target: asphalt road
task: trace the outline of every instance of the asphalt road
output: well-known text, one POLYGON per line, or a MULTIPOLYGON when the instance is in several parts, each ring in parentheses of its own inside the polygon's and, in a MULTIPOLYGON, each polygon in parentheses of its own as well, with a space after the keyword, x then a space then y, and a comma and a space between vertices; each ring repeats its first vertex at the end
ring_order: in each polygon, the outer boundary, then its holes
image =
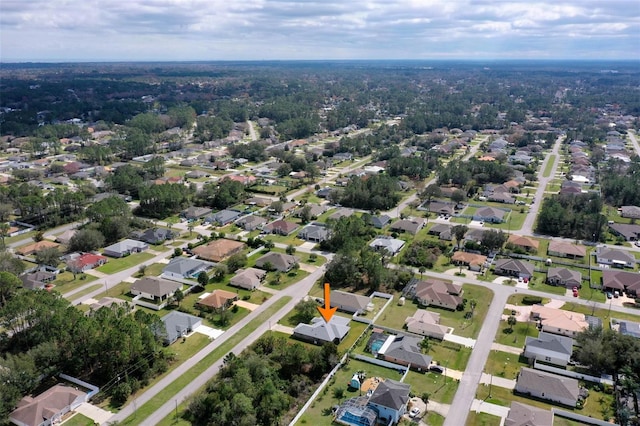
POLYGON ((533 227, 545 193, 545 190, 548 184, 555 176, 560 157, 559 150, 562 143, 566 136, 559 136, 556 140, 551 153, 546 157, 538 172, 538 187, 534 196, 535 202, 531 204, 530 208, 522 227, 520 230, 515 231, 518 235, 533 236, 533 227), (542 176, 548 163, 553 158, 554 162, 550 175, 547 177, 542 176), (553 153, 555 157, 551 157, 553 153))
POLYGON ((630 131, 627 132, 629 136, 629 138, 635 150, 636 154, 640 156, 640 145, 637 140, 635 133, 635 132, 630 130, 630 131))

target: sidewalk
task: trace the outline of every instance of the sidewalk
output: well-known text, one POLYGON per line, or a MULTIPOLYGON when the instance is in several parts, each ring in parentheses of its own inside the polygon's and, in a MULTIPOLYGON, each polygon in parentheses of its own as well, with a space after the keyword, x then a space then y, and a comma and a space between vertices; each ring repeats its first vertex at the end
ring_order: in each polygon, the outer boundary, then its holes
POLYGON ((477 413, 482 412, 503 418, 507 418, 510 408, 508 407, 501 406, 494 404, 488 403, 482 400, 474 399, 472 403, 471 410, 477 412, 477 413))
POLYGON ((516 379, 506 379, 501 377, 493 376, 482 372, 480 379, 480 383, 483 384, 501 387, 507 389, 513 390, 516 385, 516 379))
POLYGON ((497 343, 493 342, 491 348, 492 350, 496 350, 498 351, 510 353, 516 355, 521 355, 524 351, 520 348, 515 347, 497 343))

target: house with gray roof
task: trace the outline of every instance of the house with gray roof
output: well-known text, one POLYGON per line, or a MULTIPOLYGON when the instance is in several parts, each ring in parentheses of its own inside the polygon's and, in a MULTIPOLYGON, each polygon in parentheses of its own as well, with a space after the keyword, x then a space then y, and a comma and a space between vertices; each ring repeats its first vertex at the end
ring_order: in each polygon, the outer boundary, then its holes
POLYGON ((340 208, 329 216, 328 219, 334 220, 338 221, 341 217, 345 217, 350 216, 354 213, 354 209, 347 208, 341 207, 343 208, 340 208))
POLYGON ((213 268, 216 265, 213 263, 193 258, 177 257, 170 260, 170 262, 163 268, 162 277, 169 279, 189 279, 196 278, 201 272, 205 272, 213 268))
POLYGON ((382 229, 390 223, 391 219, 392 218, 387 215, 378 215, 374 216, 371 216, 369 222, 371 225, 378 229, 382 229))
POLYGON ((432 360, 432 357, 422 354, 420 344, 423 338, 419 337, 399 334, 401 335, 390 336, 378 351, 377 357, 393 363, 409 367, 418 371, 427 371, 432 360))
POLYGON ((400 232, 407 232, 413 234, 411 235, 416 235, 419 230, 423 228, 425 223, 424 219, 418 218, 412 218, 410 219, 401 219, 395 222, 391 225, 390 230, 400 232))
POLYGON ((440 240, 445 240, 450 241, 453 239, 452 230, 453 227, 451 225, 441 224, 435 224, 428 230, 428 234, 438 236, 440 240))
POLYGON ((384 381, 380 382, 369 400, 368 405, 378 412, 378 420, 385 424, 394 424, 398 423, 407 410, 407 406, 409 399, 410 385, 386 378, 384 381))
POLYGON ((130 255, 130 254, 137 253, 147 250, 150 246, 148 244, 141 241, 130 239, 126 239, 116 243, 104 248, 103 253, 105 255, 118 258, 130 255))
POLYGON ((640 238, 640 225, 632 224, 626 224, 617 223, 609 225, 610 232, 616 235, 623 237, 627 241, 638 241, 640 238))
POLYGON ((640 207, 636 206, 622 206, 620 209, 620 214, 622 217, 629 218, 633 218, 640 219, 640 207))
POLYGON ((477 209, 473 216, 473 220, 480 221, 495 223, 500 223, 504 222, 504 218, 507 213, 505 210, 498 209, 493 207, 483 207, 477 209))
POLYGON ((285 254, 276 252, 269 252, 258 259, 254 265, 258 268, 265 269, 269 267, 281 272, 288 272, 298 262, 298 258, 292 255, 285 254))
POLYGON ((547 274, 547 283, 557 286, 563 286, 569 289, 576 287, 580 288, 582 284, 582 276, 580 272, 566 268, 562 267, 553 267, 548 269, 547 274))
POLYGON ((385 251, 389 256, 394 256, 403 248, 405 244, 404 240, 397 239, 387 236, 381 236, 374 239, 369 245, 372 248, 377 251, 385 251))
POLYGON ((136 296, 140 296, 145 299, 153 301, 156 303, 160 303, 165 301, 174 295, 177 290, 182 287, 181 283, 164 279, 157 277, 145 277, 135 281, 131 286, 130 292, 136 296))
POLYGON ((427 211, 435 213, 441 215, 452 215, 454 212, 454 208, 455 204, 443 201, 433 200, 428 203, 425 207, 427 211))
POLYGON ((164 325, 164 330, 166 334, 163 338, 166 345, 170 345, 181 337, 185 336, 193 331, 201 325, 202 325, 202 319, 196 316, 177 311, 171 311, 170 313, 161 318, 164 325))
POLYGON ((574 342, 572 338, 540 331, 538 337, 527 336, 525 342, 524 356, 531 361, 539 361, 565 367, 569 363, 573 350, 574 342))
POLYGON ((350 330, 349 324, 350 320, 347 318, 334 315, 328 323, 322 318, 318 317, 313 318, 310 324, 301 323, 296 326, 293 331, 293 337, 305 341, 318 345, 331 342, 338 345, 344 338, 350 330))
POLYGON ((495 262, 495 273, 501 275, 511 276, 530 279, 533 276, 535 268, 533 264, 529 262, 516 259, 500 259, 495 262))
POLYGON ((636 261, 635 257, 630 253, 623 250, 613 249, 606 247, 600 247, 595 250, 596 260, 598 264, 610 265, 614 267, 623 268, 634 268, 636 261))
POLYGON ((640 339, 640 323, 621 319, 611 318, 610 322, 611 328, 617 331, 621 334, 629 336, 640 339))
POLYGON ((311 219, 317 219, 321 215, 327 210, 326 206, 313 203, 307 203, 302 207, 296 210, 294 214, 295 217, 301 217, 301 212, 302 214, 303 209, 308 208, 311 219))
POLYGON ((212 209, 204 207, 197 207, 193 206, 188 208, 181 212, 181 216, 188 220, 196 220, 206 216, 211 213, 212 213, 212 209))
POLYGON ((245 217, 238 220, 236 224, 241 227, 246 231, 252 231, 256 229, 261 228, 267 223, 267 219, 259 216, 254 215, 250 215, 245 217))
POLYGON ((248 290, 254 290, 260 286, 267 273, 266 271, 259 269, 250 267, 245 269, 241 269, 237 271, 235 276, 230 279, 229 285, 236 287, 242 288, 248 290))
POLYGON ((371 303, 371 299, 366 296, 335 290, 331 292, 330 299, 330 303, 331 307, 336 307, 340 310, 349 313, 364 312, 371 303))
POLYGON ((504 426, 553 426, 554 414, 551 410, 547 410, 513 401, 508 414, 504 422, 504 426))
POLYGON ((149 244, 154 245, 161 244, 168 240, 172 240, 176 235, 176 233, 168 229, 164 228, 151 228, 144 231, 140 231, 132 233, 132 238, 149 244))
POLYGON ((578 380, 569 377, 557 375, 543 371, 522 367, 516 382, 515 391, 526 395, 566 405, 570 407, 575 407, 581 396, 579 384, 578 380))
POLYGON ((330 230, 322 225, 311 224, 306 226, 301 230, 297 234, 298 238, 311 242, 319 243, 326 240, 330 237, 330 230))
POLYGON ((242 214, 241 212, 234 210, 222 210, 214 214, 205 217, 203 221, 206 223, 210 223, 216 225, 223 226, 228 224, 239 218, 242 214))

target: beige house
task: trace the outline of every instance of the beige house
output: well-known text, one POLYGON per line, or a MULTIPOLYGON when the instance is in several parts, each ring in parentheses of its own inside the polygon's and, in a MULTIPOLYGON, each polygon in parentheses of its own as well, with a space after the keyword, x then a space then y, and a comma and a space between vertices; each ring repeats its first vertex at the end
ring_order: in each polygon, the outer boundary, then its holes
POLYGON ((440 325, 440 314, 435 312, 429 311, 422 309, 417 309, 413 316, 405 318, 405 324, 408 331, 417 334, 442 340, 449 330, 448 327, 440 325))
POLYGON ((417 282, 415 288, 415 298, 421 306, 437 306, 452 310, 455 310, 462 302, 462 296, 463 291, 461 285, 436 279, 431 278, 424 281, 417 282))
POLYGON ((580 313, 572 312, 559 309, 551 308, 539 305, 533 305, 531 312, 531 318, 540 322, 542 326, 542 330, 549 333, 559 334, 570 337, 574 337, 580 332, 589 327, 589 324, 585 315, 580 313))
POLYGON ((241 252, 246 247, 244 243, 232 240, 224 239, 219 239, 193 249, 193 253, 202 259, 214 262, 219 262, 229 257, 234 254, 241 252))

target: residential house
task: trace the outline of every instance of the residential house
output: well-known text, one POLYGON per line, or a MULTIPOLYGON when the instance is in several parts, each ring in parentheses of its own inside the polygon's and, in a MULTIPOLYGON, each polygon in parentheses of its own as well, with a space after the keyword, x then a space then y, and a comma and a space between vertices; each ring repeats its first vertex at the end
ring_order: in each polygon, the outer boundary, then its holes
POLYGON ((257 182, 257 178, 255 176, 251 175, 229 175, 222 178, 242 183, 243 185, 247 186, 255 184, 257 182))
POLYGON ((465 233, 464 240, 466 242, 474 242, 479 243, 481 242, 485 232, 489 232, 482 229, 470 229, 465 233))
POLYGON ((533 305, 530 314, 532 319, 538 321, 541 325, 542 331, 550 333, 558 334, 574 338, 577 334, 590 327, 589 319, 584 314, 557 309, 539 305, 533 305))
POLYGON ((218 239, 205 245, 199 246, 193 249, 192 252, 200 258, 206 260, 214 262, 220 262, 234 254, 241 252, 245 247, 244 243, 237 241, 225 239, 218 239))
POLYGON ((330 303, 331 307, 337 307, 338 310, 350 313, 360 313, 365 311, 371 306, 371 299, 368 297, 347 292, 335 290, 330 293, 330 303))
POLYGON ((459 265, 467 266, 469 270, 476 271, 481 271, 487 261, 487 257, 483 255, 461 251, 457 251, 452 255, 451 259, 454 264, 459 265))
POLYGON ((256 229, 262 228, 268 221, 264 218, 259 216, 253 215, 249 215, 242 218, 237 221, 236 224, 241 227, 246 231, 252 231, 256 229))
POLYGON ((640 207, 636 206, 623 206, 619 209, 621 217, 640 219, 640 207))
POLYGON ((397 221, 391 225, 390 230, 400 232, 406 232, 416 236, 417 232, 424 227, 425 223, 424 219, 418 218, 412 218, 410 219, 401 219, 397 221))
POLYGON ((208 215, 212 213, 212 209, 204 207, 198 207, 192 206, 181 212, 181 216, 188 220, 197 220, 208 215))
POLYGON ((306 226, 301 230, 297 234, 298 238, 305 240, 310 242, 319 243, 328 239, 331 233, 329 229, 322 225, 311 224, 306 226))
POLYGON ((640 294, 640 273, 612 270, 606 269, 602 271, 602 286, 604 291, 613 291, 626 292, 627 296, 632 297, 638 297, 640 294))
POLYGON ((196 179, 210 176, 210 174, 200 170, 191 170, 185 174, 185 177, 191 179, 196 179))
POLYGON ((176 237, 176 233, 168 229, 164 228, 151 228, 144 231, 137 231, 132 234, 132 238, 146 243, 152 245, 156 245, 163 244, 165 241, 174 239, 176 237))
POLYGON ((305 341, 318 345, 322 345, 325 343, 330 343, 339 344, 344 338, 350 330, 349 324, 350 320, 347 318, 334 315, 327 324, 323 318, 317 317, 313 318, 310 324, 301 323, 296 326, 293 331, 293 337, 305 341))
POLYGON ((434 224, 428 231, 428 235, 434 235, 439 237, 439 239, 444 240, 450 241, 453 239, 452 226, 444 224, 434 224))
POLYGON ((47 426, 55 424, 60 424, 64 415, 74 410, 89 399, 87 393, 70 386, 62 384, 57 384, 44 392, 34 397, 26 396, 19 401, 16 409, 9 414, 9 419, 11 423, 20 426, 47 426))
POLYGON ((373 226, 378 229, 382 229, 383 228, 389 224, 392 218, 386 215, 377 215, 375 216, 371 216, 370 219, 369 223, 373 226))
POLYGON ((495 273, 501 275, 512 276, 516 277, 529 279, 533 276, 535 267, 530 262, 524 261, 517 259, 500 259, 495 262, 495 273))
POLYGON ((394 256, 405 246, 405 241, 387 236, 379 236, 372 241, 369 245, 372 248, 377 251, 385 251, 389 256, 394 256))
POLYGON ((125 307, 128 311, 132 311, 135 306, 131 303, 122 299, 111 297, 104 297, 89 305, 91 310, 96 311, 104 307, 108 308, 112 308, 114 305, 118 307, 125 307))
POLYGON ((55 241, 58 243, 65 245, 68 245, 71 239, 75 234, 78 231, 75 229, 69 229, 64 232, 56 237, 55 241))
POLYGON ((177 257, 170 260, 170 262, 163 268, 162 275, 163 278, 178 280, 196 278, 201 272, 205 272, 214 267, 215 264, 197 259, 181 257, 177 257))
POLYGON ((565 367, 570 361, 573 350, 574 342, 572 338, 540 331, 538 337, 527 336, 525 341, 524 356, 531 361, 539 361, 565 367))
POLYGON ((209 223, 214 225, 223 226, 228 224, 239 218, 243 213, 235 210, 222 210, 216 213, 205 217, 203 221, 205 223, 209 223))
POLYGON ((143 242, 131 239, 125 239, 125 240, 118 242, 104 248, 103 254, 112 257, 119 258, 127 256, 134 253, 138 253, 146 250, 149 248, 148 244, 143 242))
POLYGON ((550 240, 547 253, 550 257, 551 256, 567 258, 576 259, 582 259, 586 254, 586 248, 583 246, 566 242, 554 240, 550 240))
POLYGON ((327 210, 326 206, 312 203, 307 203, 302 207, 296 210, 294 214, 295 217, 301 217, 302 209, 308 208, 310 217, 313 220, 317 219, 321 215, 327 210))
POLYGON ((317 190, 315 194, 320 198, 326 198, 330 195, 329 194, 335 189, 330 187, 326 187, 318 190, 317 190))
POLYGON ((36 271, 36 272, 24 274, 19 277, 22 282, 23 287, 32 290, 45 288, 45 284, 53 281, 57 276, 53 273, 45 271, 36 271))
POLYGON ((539 245, 539 241, 525 236, 521 236, 513 234, 508 237, 507 243, 513 246, 524 250, 530 252, 537 253, 539 245))
POLYGON ((553 267, 548 269, 547 274, 547 283, 557 286, 563 286, 569 289, 575 287, 580 288, 582 284, 582 276, 580 272, 566 268, 562 267, 553 267))
POLYGON ((418 281, 415 285, 415 298, 421 306, 437 306, 452 310, 455 310, 458 306, 462 304, 462 286, 458 284, 431 278, 423 281, 418 281))
POLYGON ((509 412, 504 422, 504 426, 553 426, 554 422, 554 415, 553 411, 531 406, 513 401, 511 404, 509 412))
POLYGON ((398 423, 407 410, 407 406, 409 399, 410 385, 393 380, 387 379, 378 384, 369 400, 368 405, 378 413, 378 421, 386 425, 398 423))
POLYGON ((614 319, 612 317, 611 321, 612 325, 612 329, 616 329, 621 334, 633 337, 640 340, 640 323, 626 320, 614 319))
POLYGON ((242 288, 248 290, 254 290, 260 286, 267 273, 266 271, 260 269, 254 268, 239 269, 231 279, 229 283, 232 286, 242 288))
POLYGON ((609 227, 611 233, 615 235, 623 237, 627 241, 636 241, 640 240, 640 225, 632 224, 621 224, 618 223, 614 224, 610 224, 609 227))
POLYGON ((614 267, 623 268, 634 268, 636 261, 635 257, 630 253, 626 251, 616 249, 612 249, 607 247, 600 247, 595 250, 596 260, 598 264, 610 265, 614 267))
POLYGON ((354 212, 354 210, 353 209, 345 208, 339 208, 336 212, 332 213, 328 218, 329 219, 337 221, 342 217, 347 217, 351 216, 354 212))
POLYGON ((406 366, 419 371, 427 371, 432 360, 432 357, 422 354, 420 346, 421 341, 425 338, 421 337, 400 334, 398 335, 390 335, 377 352, 377 358, 400 365, 406 366))
POLYGON ((197 307, 206 311, 219 312, 228 309, 234 302, 238 300, 238 294, 224 290, 216 289, 212 293, 205 295, 196 302, 196 307, 197 307))
POLYGON ((483 207, 477 209, 473 216, 473 220, 487 222, 496 223, 500 223, 504 222, 504 218, 507 213, 506 211, 492 207, 483 207))
POLYGON ((161 318, 164 325, 164 330, 166 334, 164 336, 164 343, 169 346, 181 337, 184 337, 202 325, 202 319, 196 316, 177 311, 171 311, 170 313, 161 318))
POLYGON ((443 201, 432 200, 425 206, 427 211, 441 215, 453 215, 455 210, 454 203, 451 203, 443 201))
POLYGON ((580 389, 578 380, 565 376, 561 376, 546 372, 523 367, 518 376, 515 388, 516 392, 538 398, 566 405, 574 408, 580 398, 580 389))
POLYGON ((285 236, 287 236, 294 232, 299 226, 299 225, 293 222, 289 222, 284 220, 277 220, 268 224, 263 227, 264 231, 270 233, 285 236))
POLYGON ((255 205, 261 207, 265 207, 271 205, 272 201, 272 200, 268 198, 256 197, 252 197, 244 201, 245 204, 250 205, 255 205))
POLYGON ((494 192, 486 196, 488 201, 503 203, 506 204, 515 204, 516 199, 511 195, 509 193, 503 192, 494 192))
POLYGON ((75 256, 72 255, 70 260, 67 261, 67 266, 70 271, 76 273, 84 272, 91 269, 101 266, 108 262, 108 258, 104 256, 91 253, 83 253, 83 254, 75 256))
POLYGON ((269 252, 258 259, 255 264, 256 267, 267 270, 271 269, 282 272, 287 272, 292 269, 294 265, 298 264, 298 258, 292 255, 285 254, 276 252, 269 252))
POLYGON ((21 247, 16 250, 16 253, 23 256, 28 256, 33 255, 42 250, 50 248, 59 248, 60 244, 47 240, 43 240, 41 241, 35 242, 21 247))
POLYGON ((176 291, 182 287, 181 283, 164 279, 157 277, 144 277, 137 280, 131 285, 131 293, 136 296, 138 295, 145 299, 150 300, 157 304, 164 302, 173 297, 176 291))
POLYGON ((443 341, 445 335, 448 333, 449 329, 448 327, 440 325, 440 314, 435 312, 429 311, 422 309, 417 309, 413 316, 405 318, 405 324, 409 332, 432 338, 436 338, 443 341))

